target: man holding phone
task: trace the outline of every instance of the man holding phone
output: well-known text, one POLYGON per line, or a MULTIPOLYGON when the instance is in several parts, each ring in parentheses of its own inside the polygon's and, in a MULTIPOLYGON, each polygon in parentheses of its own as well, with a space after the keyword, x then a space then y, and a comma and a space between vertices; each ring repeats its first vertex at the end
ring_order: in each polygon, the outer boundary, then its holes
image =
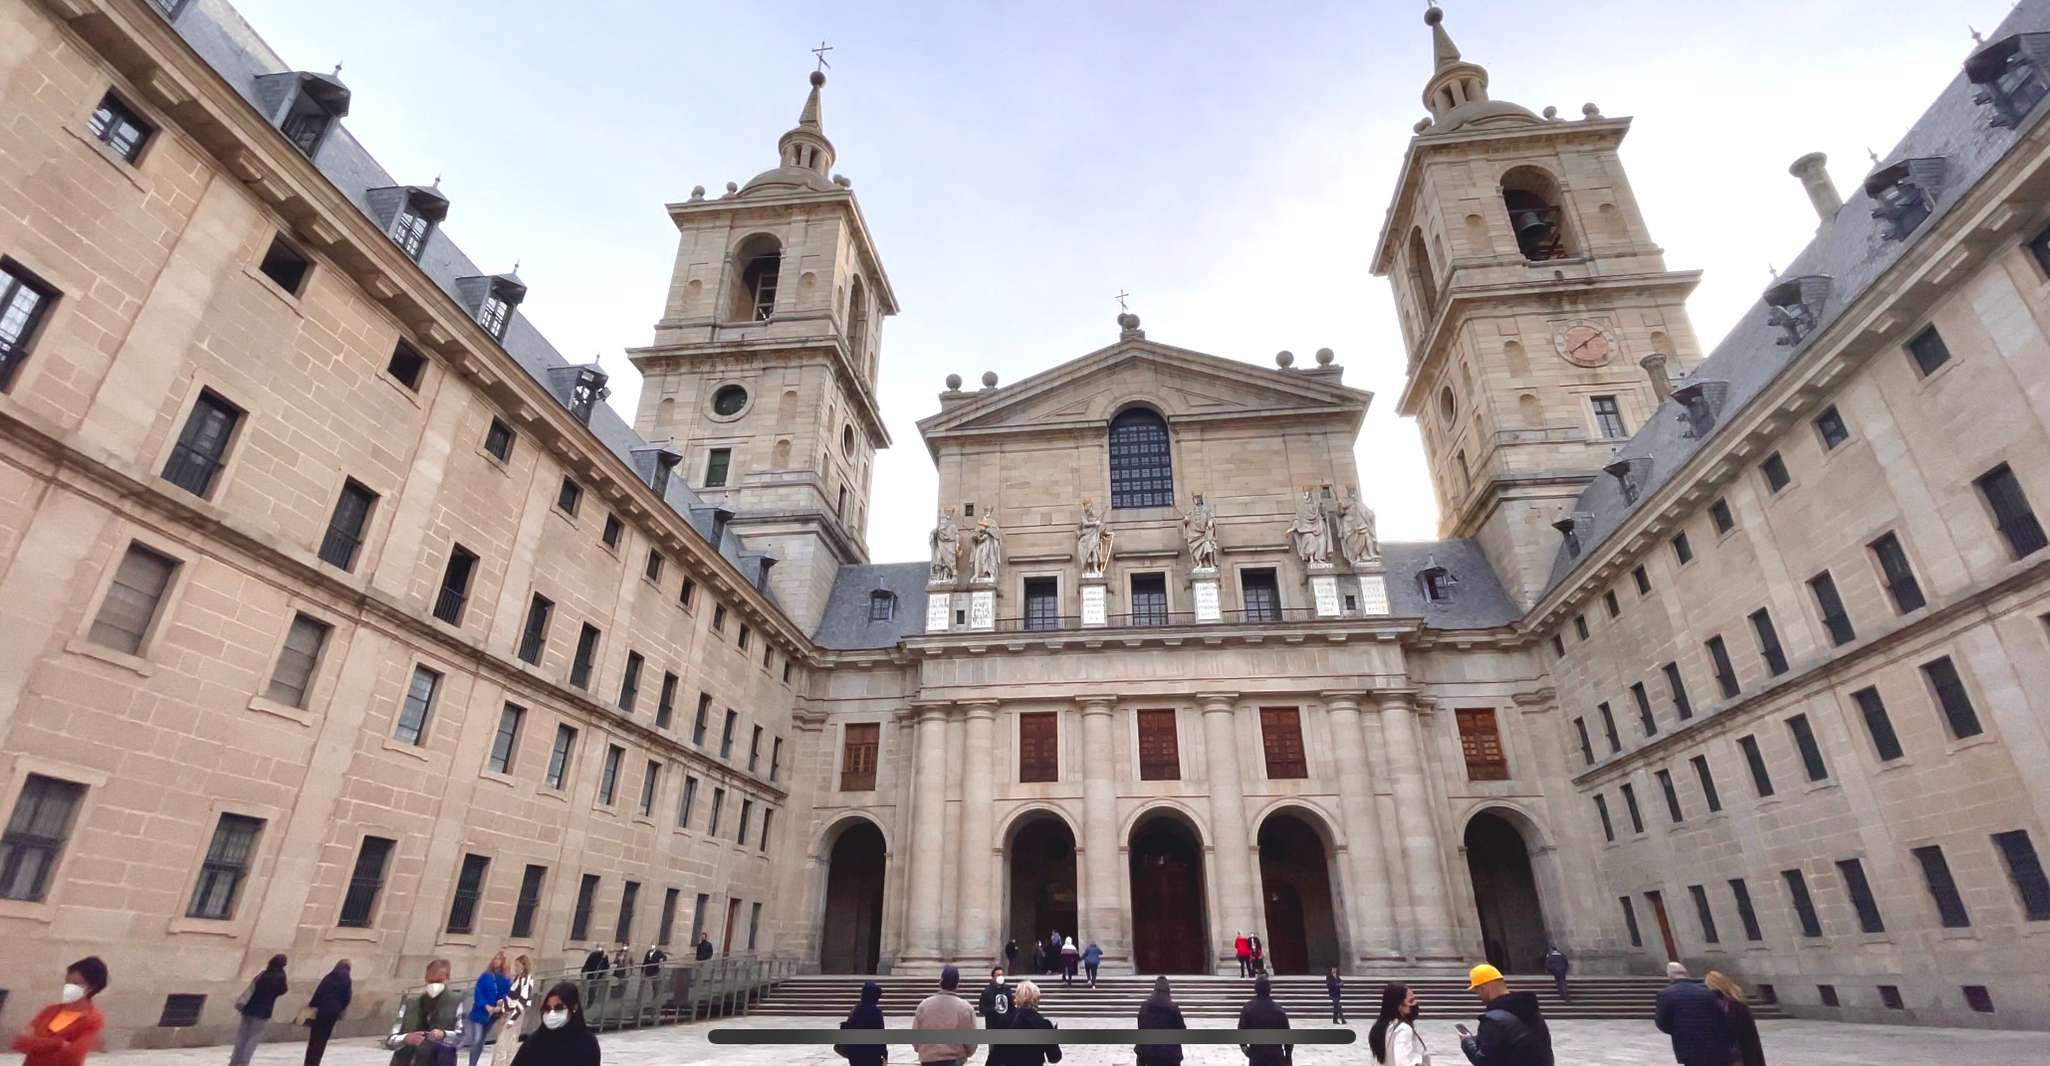
POLYGON ((1470 1032, 1464 1025, 1458 1026, 1461 1047, 1472 1066, 1555 1066, 1548 1028, 1541 1015, 1537 998, 1533 993, 1512 991, 1497 967, 1484 963, 1470 969, 1469 989, 1481 1000, 1484 1008, 1478 1023, 1479 1033, 1470 1032))

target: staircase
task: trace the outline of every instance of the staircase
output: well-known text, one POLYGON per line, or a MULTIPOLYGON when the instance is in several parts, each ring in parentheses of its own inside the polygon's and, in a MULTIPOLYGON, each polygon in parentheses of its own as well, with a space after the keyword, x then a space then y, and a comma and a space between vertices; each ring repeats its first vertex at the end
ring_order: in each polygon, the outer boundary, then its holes
MULTIPOLYGON (((782 979, 749 1011, 754 1014, 843 1018, 856 1003, 862 983, 873 979, 883 986, 882 1010, 891 1020, 908 1019, 920 1001, 938 987, 932 976, 804 975, 782 979)), ((1651 1019, 1656 996, 1666 983, 1662 976, 1579 976, 1569 979, 1570 1002, 1561 1002, 1548 975, 1510 976, 1512 987, 1537 993, 1547 1020, 1598 1019, 1651 1019)), ((1053 1020, 1111 1018, 1134 1024, 1139 1005, 1152 992, 1153 976, 1100 976, 1097 989, 1089 989, 1079 977, 1072 988, 1062 988, 1059 976, 1018 974, 1010 977, 1012 987, 1030 977, 1044 993, 1040 1011, 1053 1020)), ((1443 1019, 1475 1017, 1481 1008, 1461 976, 1346 976, 1344 998, 1349 1023, 1368 1026, 1377 1014, 1382 983, 1390 979, 1405 981, 1416 993, 1424 1017, 1443 1019)), ((1252 979, 1190 975, 1170 977, 1174 998, 1187 1018, 1234 1019, 1252 992, 1252 979)), ((1329 1019, 1329 999, 1321 976, 1273 977, 1273 996, 1299 1023, 1329 1019)), ((959 994, 973 1005, 987 977, 963 971, 959 994)), ((1776 1004, 1752 1004, 1759 1018, 1783 1016, 1776 1004)))

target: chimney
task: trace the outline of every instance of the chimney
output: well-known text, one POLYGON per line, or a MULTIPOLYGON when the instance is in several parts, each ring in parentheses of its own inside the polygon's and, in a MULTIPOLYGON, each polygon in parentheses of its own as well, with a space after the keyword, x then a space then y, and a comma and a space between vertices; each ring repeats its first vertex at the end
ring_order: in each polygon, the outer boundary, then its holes
POLYGON ((1820 152, 1811 152, 1797 159, 1789 168, 1789 173, 1801 179, 1804 187, 1819 217, 1820 225, 1826 225, 1832 221, 1842 206, 1842 201, 1826 170, 1826 155, 1820 152))
POLYGON ((1639 364, 1651 381, 1656 397, 1662 403, 1671 396, 1672 387, 1667 367, 1668 356, 1655 351, 1642 359, 1639 364))

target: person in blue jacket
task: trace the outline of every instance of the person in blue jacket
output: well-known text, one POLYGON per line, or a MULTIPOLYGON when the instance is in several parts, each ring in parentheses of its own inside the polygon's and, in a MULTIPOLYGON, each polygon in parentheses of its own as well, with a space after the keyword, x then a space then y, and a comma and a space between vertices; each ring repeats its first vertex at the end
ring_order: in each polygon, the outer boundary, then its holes
POLYGON ((472 995, 472 1004, 464 1019, 462 1042, 469 1048, 469 1066, 477 1066, 492 1027, 504 1010, 506 997, 511 987, 511 978, 508 972, 508 963, 504 952, 500 951, 493 956, 487 967, 477 978, 472 995))
POLYGON ((1087 977, 1088 985, 1091 989, 1096 987, 1098 972, 1103 952, 1099 945, 1092 940, 1082 953, 1081 958, 1087 977))

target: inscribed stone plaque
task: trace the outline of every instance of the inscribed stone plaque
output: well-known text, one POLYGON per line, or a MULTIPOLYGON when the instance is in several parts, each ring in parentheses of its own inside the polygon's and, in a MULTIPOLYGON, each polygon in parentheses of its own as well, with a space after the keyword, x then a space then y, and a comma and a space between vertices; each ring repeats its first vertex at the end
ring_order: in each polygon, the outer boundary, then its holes
POLYGON ((1390 612, 1384 576, 1377 574, 1358 577, 1360 592, 1360 607, 1362 615, 1386 615, 1390 612))
POLYGON ((1312 575, 1311 581, 1318 617, 1336 617, 1342 612, 1337 587, 1337 578, 1332 575, 1312 575))
POLYGON ((942 590, 929 593, 925 630, 929 633, 945 632, 949 627, 952 610, 952 597, 950 593, 942 590))
POLYGON ((1221 619, 1219 603, 1219 586, 1216 578, 1198 578, 1192 581, 1192 589, 1196 618, 1197 622, 1215 622, 1221 619))
POLYGON ((994 590, 983 589, 972 591, 969 616, 970 628, 984 630, 994 628, 994 590))
POLYGON ((1086 584, 1081 587, 1082 624, 1086 626, 1101 626, 1106 624, 1106 603, 1107 591, 1105 586, 1100 584, 1086 584))

